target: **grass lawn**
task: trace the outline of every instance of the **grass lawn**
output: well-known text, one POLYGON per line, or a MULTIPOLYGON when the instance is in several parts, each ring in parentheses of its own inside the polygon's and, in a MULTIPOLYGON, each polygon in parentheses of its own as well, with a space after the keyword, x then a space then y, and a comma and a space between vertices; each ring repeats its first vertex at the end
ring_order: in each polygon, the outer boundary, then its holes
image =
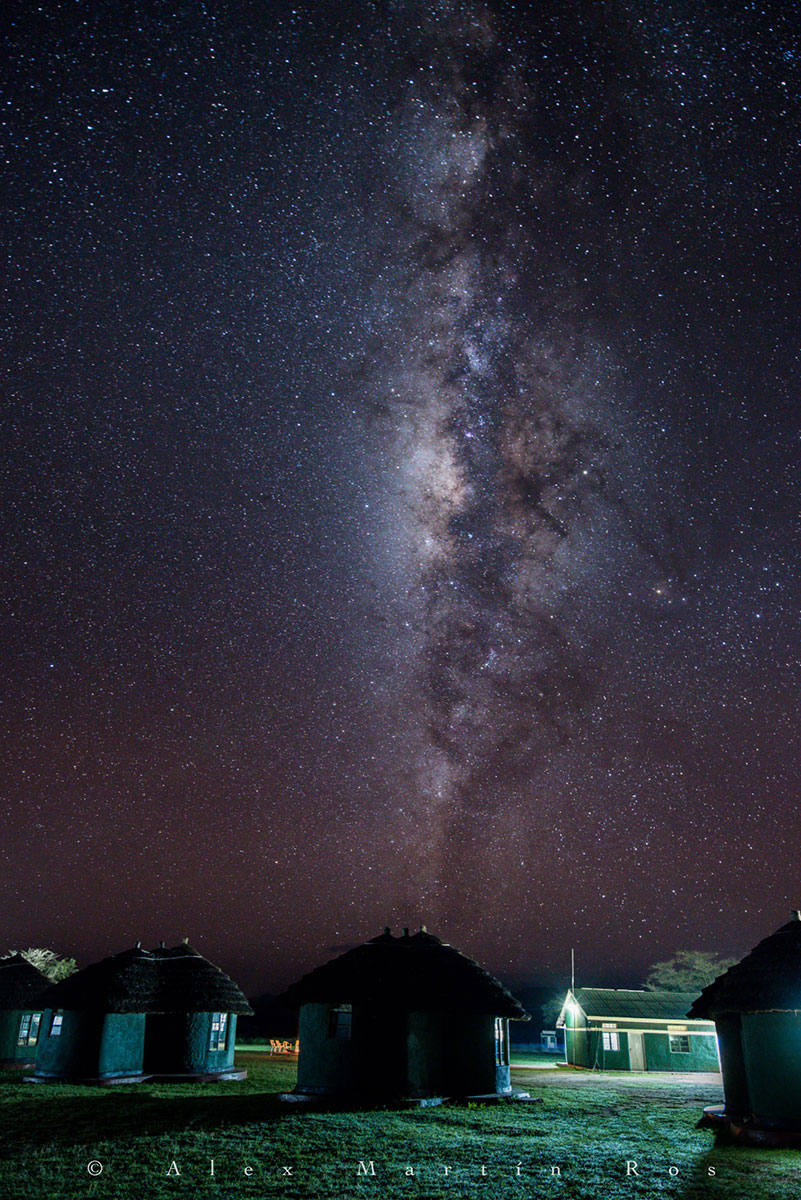
POLYGON ((250 1077, 241 1083, 119 1086, 105 1089, 23 1084, 16 1074, 0 1075, 0 1200, 92 1197, 125 1200, 285 1197, 289 1200, 401 1200, 506 1200, 541 1197, 611 1200, 671 1197, 677 1200, 796 1200, 801 1192, 801 1153, 715 1146, 712 1134, 695 1128, 702 1106, 722 1099, 716 1078, 604 1074, 520 1068, 514 1082, 542 1098, 542 1103, 349 1113, 299 1111, 278 1105, 275 1093, 293 1086, 295 1064, 245 1052, 237 1060, 248 1067, 250 1077), (92 1178, 86 1168, 93 1159, 102 1165, 102 1173, 92 1178), (375 1175, 357 1173, 360 1160, 375 1170, 375 1175), (626 1175, 626 1162, 637 1161, 637 1175, 626 1175))

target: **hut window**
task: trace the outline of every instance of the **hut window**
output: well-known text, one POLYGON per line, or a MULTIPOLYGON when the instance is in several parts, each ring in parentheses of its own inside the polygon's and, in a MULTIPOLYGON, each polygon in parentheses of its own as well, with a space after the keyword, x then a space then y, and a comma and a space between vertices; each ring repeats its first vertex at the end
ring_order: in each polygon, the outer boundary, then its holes
POLYGON ((42 1023, 42 1013, 23 1013, 19 1020, 19 1033, 17 1039, 17 1046, 35 1046, 38 1041, 38 1028, 42 1023))
POLYGON ((669 1034, 670 1053, 690 1053, 690 1040, 688 1034, 669 1034))
POLYGON ((50 1030, 50 1036, 59 1036, 62 1030, 63 1014, 60 1010, 53 1013, 50 1030))
POLYGON ((42 1013, 29 1013, 22 1015, 19 1028, 18 1037, 18 1046, 34 1045, 37 1044, 42 1013))
POLYGON ((350 1005, 343 1005, 329 1010, 329 1019, 328 1038, 350 1039, 352 1026, 352 1009, 350 1005))
POLYGON ((226 1049, 227 1044, 228 1014, 216 1012, 212 1014, 212 1020, 209 1045, 210 1050, 215 1051, 221 1051, 226 1049))
POLYGON ((494 1024, 495 1046, 495 1058, 496 1064, 503 1065, 509 1065, 508 1025, 505 1018, 495 1018, 494 1024))
POLYGON ((604 1051, 618 1051, 620 1048, 618 1032, 612 1029, 602 1029, 602 1047, 604 1051))

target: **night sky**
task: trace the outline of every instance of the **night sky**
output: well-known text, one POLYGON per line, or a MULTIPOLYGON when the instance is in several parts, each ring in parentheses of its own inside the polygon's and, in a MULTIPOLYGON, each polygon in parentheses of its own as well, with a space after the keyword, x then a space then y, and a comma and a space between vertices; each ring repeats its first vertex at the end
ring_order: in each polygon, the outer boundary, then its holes
POLYGON ((136 942, 189 940, 252 993, 281 987, 346 944, 419 922, 512 982, 567 981, 574 946, 579 983, 639 983, 650 963, 683 947, 743 953, 801 903, 799 360, 801 309, 801 6, 721 0, 548 0, 536 5, 436 1, 24 3, 12 0, 2 12, 2 496, 0 949, 46 944, 85 963, 136 942))

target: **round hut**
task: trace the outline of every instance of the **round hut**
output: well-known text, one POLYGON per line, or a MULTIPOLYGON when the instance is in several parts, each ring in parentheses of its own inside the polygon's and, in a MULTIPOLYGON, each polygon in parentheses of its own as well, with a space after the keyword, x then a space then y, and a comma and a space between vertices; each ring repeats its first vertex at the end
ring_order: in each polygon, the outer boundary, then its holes
POLYGON ((47 977, 19 953, 0 960, 0 1068, 30 1068, 35 1062, 43 1014, 45 1007, 44 998, 51 985, 47 977))
POLYGON ((252 1015, 252 1009, 238 986, 225 974, 186 942, 172 948, 160 947, 153 951, 157 981, 157 993, 147 1018, 144 1061, 145 1071, 165 1078, 221 1079, 246 1078, 246 1071, 234 1071, 234 1055, 237 1015, 252 1015))
POLYGON ((52 986, 49 991, 33 1078, 37 1080, 62 1079, 90 1082, 121 1080, 131 1082, 143 1079, 143 1057, 145 1017, 153 996, 152 955, 138 946, 94 963, 52 986))
POLYGON ((186 943, 170 949, 144 950, 141 945, 93 964, 50 988, 33 1079, 39 1081, 56 1079, 99 1083, 134 1082, 149 1078, 197 1080, 244 1078, 246 1072, 233 1069, 236 1014, 252 1012, 237 984, 186 943))
POLYGON ((510 1095, 508 1019, 529 1019, 521 1005, 502 984, 471 959, 422 929, 413 935, 393 936, 389 930, 311 972, 288 990, 287 999, 300 1009, 297 1092, 307 1094, 349 1094, 375 1098, 510 1095))
POLYGON ((757 945, 746 957, 707 986, 693 1005, 688 1016, 714 1020, 718 1039, 725 1098, 724 1106, 705 1109, 706 1120, 739 1140, 765 1143, 801 1140, 801 911, 794 911, 791 920, 757 945))

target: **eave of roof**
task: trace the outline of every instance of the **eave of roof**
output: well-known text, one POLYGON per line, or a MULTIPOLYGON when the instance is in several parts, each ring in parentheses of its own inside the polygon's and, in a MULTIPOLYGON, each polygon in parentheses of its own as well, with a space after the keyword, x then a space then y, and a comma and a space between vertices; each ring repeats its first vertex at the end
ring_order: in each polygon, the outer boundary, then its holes
POLYGON ((772 1012, 801 1012, 801 912, 794 910, 791 920, 760 942, 750 953, 707 986, 695 1000, 690 1009, 691 1017, 713 1018, 727 1013, 772 1012))
POLYGON ((398 1008, 410 1011, 471 1012, 515 1019, 528 1019, 528 1015, 512 994, 497 980, 470 958, 422 929, 417 934, 395 937, 388 931, 315 969, 289 988, 285 998, 297 1007, 307 1003, 359 1003, 398 1008))
POLYGON ((152 952, 142 949, 140 945, 91 965, 51 987, 46 998, 49 1007, 72 1010, 117 1013, 148 1013, 221 1011, 239 1015, 249 1015, 252 1011, 243 993, 229 977, 187 944, 169 949, 162 947, 152 952))

